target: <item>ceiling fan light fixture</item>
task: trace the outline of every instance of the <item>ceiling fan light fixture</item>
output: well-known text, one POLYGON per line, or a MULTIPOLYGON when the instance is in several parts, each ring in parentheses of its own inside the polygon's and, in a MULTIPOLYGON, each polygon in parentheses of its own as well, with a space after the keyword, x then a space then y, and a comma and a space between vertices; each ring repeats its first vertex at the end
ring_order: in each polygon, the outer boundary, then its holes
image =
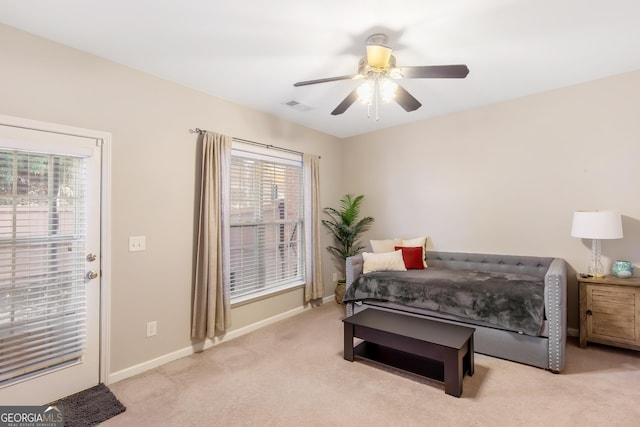
POLYGON ((387 74, 389 78, 396 79, 400 79, 404 78, 404 76, 400 68, 393 68, 389 70, 387 74))
POLYGON ((366 105, 371 105, 374 95, 375 85, 372 79, 368 79, 360 85, 357 89, 358 101, 366 105))
POLYGON ((392 49, 388 47, 380 45, 366 45, 367 53, 367 62, 370 67, 377 70, 386 70, 389 64, 391 57, 392 49))
POLYGON ((375 77, 368 79, 359 86, 356 91, 358 97, 358 101, 366 105, 376 104, 380 101, 383 103, 388 103, 395 99, 398 86, 392 79, 375 77))
POLYGON ((395 82, 387 78, 383 78, 380 84, 380 94, 381 100, 385 103, 390 102, 395 99, 396 93, 398 86, 395 82))

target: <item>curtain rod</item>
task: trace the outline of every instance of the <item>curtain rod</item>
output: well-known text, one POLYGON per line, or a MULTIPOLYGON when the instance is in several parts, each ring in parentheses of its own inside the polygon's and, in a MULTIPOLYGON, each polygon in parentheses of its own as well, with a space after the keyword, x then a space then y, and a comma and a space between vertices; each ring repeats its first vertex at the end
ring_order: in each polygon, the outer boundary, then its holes
MULTIPOLYGON (((232 137, 233 140, 253 145, 264 147, 268 149, 273 149, 300 155, 302 156, 304 153, 298 151, 267 144, 257 142, 239 138, 232 137)), ((191 133, 197 133, 201 135, 208 131, 203 129, 198 128, 188 130, 191 133)))

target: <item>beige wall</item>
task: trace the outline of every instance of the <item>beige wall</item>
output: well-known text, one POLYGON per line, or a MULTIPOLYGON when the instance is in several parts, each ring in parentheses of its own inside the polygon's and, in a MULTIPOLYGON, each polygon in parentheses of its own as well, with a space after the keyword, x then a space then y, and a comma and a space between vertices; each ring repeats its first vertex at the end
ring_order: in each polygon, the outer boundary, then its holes
MULTIPOLYGON (((342 143, 338 139, 131 69, 28 34, 0 24, 0 114, 110 132, 113 136, 112 163, 112 261, 111 373, 190 347, 190 318, 192 287, 194 225, 196 197, 196 136, 188 132, 190 128, 199 127, 242 138, 321 155, 322 205, 332 205, 340 198, 342 177, 342 143), (143 252, 128 252, 128 236, 146 235, 147 250, 143 252), (148 320, 158 320, 158 337, 146 339, 146 325, 148 320)), ((233 330, 302 306, 303 292, 299 289, 232 310, 233 330)), ((332 295, 331 276, 334 270, 326 253, 324 273, 326 295, 332 295)))
POLYGON ((583 272, 590 258, 590 241, 569 237, 573 211, 579 209, 618 209, 623 215, 624 240, 603 241, 602 248, 606 268, 616 259, 628 259, 635 263, 640 274, 640 128, 640 71, 623 75, 392 129, 383 130, 347 140, 345 153, 346 177, 351 192, 365 194, 364 213, 375 216, 376 222, 367 237, 377 238, 429 236, 429 247, 436 250, 563 257, 569 263, 571 275, 569 282, 569 326, 578 328, 578 297, 575 271, 583 272))

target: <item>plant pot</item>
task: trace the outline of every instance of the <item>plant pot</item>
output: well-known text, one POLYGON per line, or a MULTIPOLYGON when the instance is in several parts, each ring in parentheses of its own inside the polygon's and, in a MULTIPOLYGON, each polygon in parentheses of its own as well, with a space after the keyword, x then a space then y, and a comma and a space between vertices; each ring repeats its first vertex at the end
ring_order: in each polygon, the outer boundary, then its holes
POLYGON ((346 280, 338 280, 337 283, 335 290, 335 298, 337 303, 342 304, 343 298, 346 291, 346 280))

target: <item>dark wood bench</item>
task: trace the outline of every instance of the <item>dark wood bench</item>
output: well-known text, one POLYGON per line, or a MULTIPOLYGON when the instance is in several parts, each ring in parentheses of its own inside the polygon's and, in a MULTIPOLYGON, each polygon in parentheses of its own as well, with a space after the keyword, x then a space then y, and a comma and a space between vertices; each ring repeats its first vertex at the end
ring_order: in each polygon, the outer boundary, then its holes
POLYGON ((374 309, 366 309, 343 320, 344 324, 344 360, 354 361, 354 355, 373 360, 401 369, 431 378, 444 383, 445 393, 458 397, 462 395, 463 378, 465 373, 471 376, 474 372, 473 328, 435 321, 424 318, 374 309), (365 340, 354 348, 353 338, 365 340))

